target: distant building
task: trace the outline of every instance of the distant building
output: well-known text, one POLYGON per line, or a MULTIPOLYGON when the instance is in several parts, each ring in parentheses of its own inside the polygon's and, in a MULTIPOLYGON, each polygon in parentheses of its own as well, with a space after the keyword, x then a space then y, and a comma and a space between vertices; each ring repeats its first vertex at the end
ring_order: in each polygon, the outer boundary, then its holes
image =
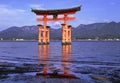
POLYGON ((16 41, 23 41, 25 39, 16 39, 16 41))
POLYGON ((116 39, 118 42, 120 39, 116 39))
POLYGON ((0 38, 0 40, 3 40, 3 38, 0 38))

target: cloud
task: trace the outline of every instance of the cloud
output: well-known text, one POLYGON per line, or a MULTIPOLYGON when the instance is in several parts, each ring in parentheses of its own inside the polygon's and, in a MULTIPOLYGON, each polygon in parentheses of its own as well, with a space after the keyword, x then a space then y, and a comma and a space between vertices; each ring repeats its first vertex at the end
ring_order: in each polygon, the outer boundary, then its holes
POLYGON ((2 4, 0 4, 0 27, 3 26, 1 27, 13 26, 19 24, 19 23, 26 13, 26 11, 22 9, 19 9, 13 8, 10 6, 2 4))
POLYGON ((1 19, 0 20, 4 21, 5 19, 10 20, 11 18, 11 20, 15 19, 20 18, 21 15, 25 14, 25 10, 21 9, 18 9, 12 8, 6 5, 1 5, 0 3, 0 17, 1 19))
POLYGON ((45 5, 43 4, 30 4, 29 6, 34 9, 45 9, 43 6, 45 5))
POLYGON ((0 5, 0 15, 4 15, 2 16, 9 15, 16 15, 20 13, 21 13, 21 14, 25 12, 25 10, 21 9, 14 9, 10 7, 9 7, 6 5, 0 5))

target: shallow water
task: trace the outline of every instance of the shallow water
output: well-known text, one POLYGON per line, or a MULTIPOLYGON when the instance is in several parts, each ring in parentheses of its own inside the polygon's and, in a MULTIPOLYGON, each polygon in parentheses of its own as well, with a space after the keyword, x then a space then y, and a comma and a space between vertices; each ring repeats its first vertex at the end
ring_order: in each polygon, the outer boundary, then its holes
POLYGON ((101 75, 101 73, 107 74, 106 73, 106 71, 111 71, 117 70, 117 72, 120 68, 120 42, 112 41, 81 41, 77 42, 72 42, 72 45, 68 45, 64 46, 61 45, 61 42, 51 42, 50 45, 46 45, 42 46, 38 45, 37 42, 0 42, 0 62, 5 62, 19 64, 38 64, 41 69, 47 68, 49 70, 47 71, 52 71, 57 70, 60 72, 68 73, 72 73, 81 78, 91 80, 90 75, 94 75, 93 74, 97 75, 101 75))
POLYGON ((40 52, 42 57, 43 54, 41 52, 45 51, 47 56, 49 56, 46 59, 52 62, 54 62, 54 60, 60 61, 61 63, 62 59, 62 58, 66 58, 68 62, 71 61, 70 63, 76 63, 83 62, 87 64, 88 61, 88 64, 93 62, 94 63, 106 62, 115 63, 119 63, 120 61, 120 42, 112 42, 104 41, 88 42, 82 41, 80 42, 72 42, 72 45, 68 46, 61 46, 61 42, 51 42, 51 44, 50 45, 45 47, 46 46, 39 46, 38 47, 37 42, 0 42, 0 57, 2 61, 9 61, 18 62, 22 60, 23 64, 25 62, 32 62, 28 60, 31 60, 36 63, 37 63, 38 55, 40 56, 40 52), (61 56, 66 54, 68 54, 68 56, 66 57, 61 56), (39 50, 39 54, 38 52, 39 50))

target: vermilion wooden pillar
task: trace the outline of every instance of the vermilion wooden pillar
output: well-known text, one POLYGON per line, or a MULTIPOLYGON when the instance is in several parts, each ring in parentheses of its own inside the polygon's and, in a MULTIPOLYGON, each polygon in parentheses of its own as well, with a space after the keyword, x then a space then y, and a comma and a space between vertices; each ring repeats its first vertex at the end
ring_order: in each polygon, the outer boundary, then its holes
POLYGON ((43 32, 43 26, 42 25, 38 25, 38 44, 42 44, 43 39, 43 35, 41 34, 43 34, 42 30, 43 32))
POLYGON ((48 45, 50 42, 50 26, 46 26, 45 29, 42 25, 38 25, 38 44, 41 45, 48 45))
POLYGON ((43 30, 43 43, 41 44, 47 44, 47 39, 46 35, 48 34, 46 34, 47 28, 46 29, 47 21, 46 22, 47 15, 44 15, 43 20, 43 27, 44 25, 43 30))
POLYGON ((47 44, 51 43, 50 42, 50 26, 47 26, 47 44))
POLYGON ((71 44, 72 40, 72 33, 71 35, 72 31, 72 26, 70 24, 68 27, 68 43, 71 44))
POLYGON ((71 43, 71 26, 67 26, 66 24, 62 24, 62 45, 70 45, 71 43))
POLYGON ((65 34, 66 30, 66 27, 65 29, 66 25, 64 24, 62 24, 62 44, 65 44, 66 42, 65 38, 66 40, 66 32, 65 34))

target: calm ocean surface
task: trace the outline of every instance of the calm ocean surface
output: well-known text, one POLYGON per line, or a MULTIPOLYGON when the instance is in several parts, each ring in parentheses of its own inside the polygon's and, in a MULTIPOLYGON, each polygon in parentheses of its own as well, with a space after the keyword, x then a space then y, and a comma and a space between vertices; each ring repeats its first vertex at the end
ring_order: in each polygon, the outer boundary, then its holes
POLYGON ((57 60, 57 62, 66 61, 72 63, 70 64, 74 63, 78 64, 79 63, 82 65, 81 63, 88 64, 103 64, 103 62, 107 62, 112 64, 113 63, 119 63, 120 61, 120 42, 108 41, 95 41, 91 42, 91 41, 88 42, 82 41, 78 42, 72 42, 72 45, 65 46, 61 46, 61 42, 51 42, 49 46, 38 46, 37 42, 0 42, 0 61, 12 62, 19 63, 38 63, 38 59, 41 60, 46 60, 50 62, 56 63, 57 60), (45 56, 47 57, 44 57, 45 56))

